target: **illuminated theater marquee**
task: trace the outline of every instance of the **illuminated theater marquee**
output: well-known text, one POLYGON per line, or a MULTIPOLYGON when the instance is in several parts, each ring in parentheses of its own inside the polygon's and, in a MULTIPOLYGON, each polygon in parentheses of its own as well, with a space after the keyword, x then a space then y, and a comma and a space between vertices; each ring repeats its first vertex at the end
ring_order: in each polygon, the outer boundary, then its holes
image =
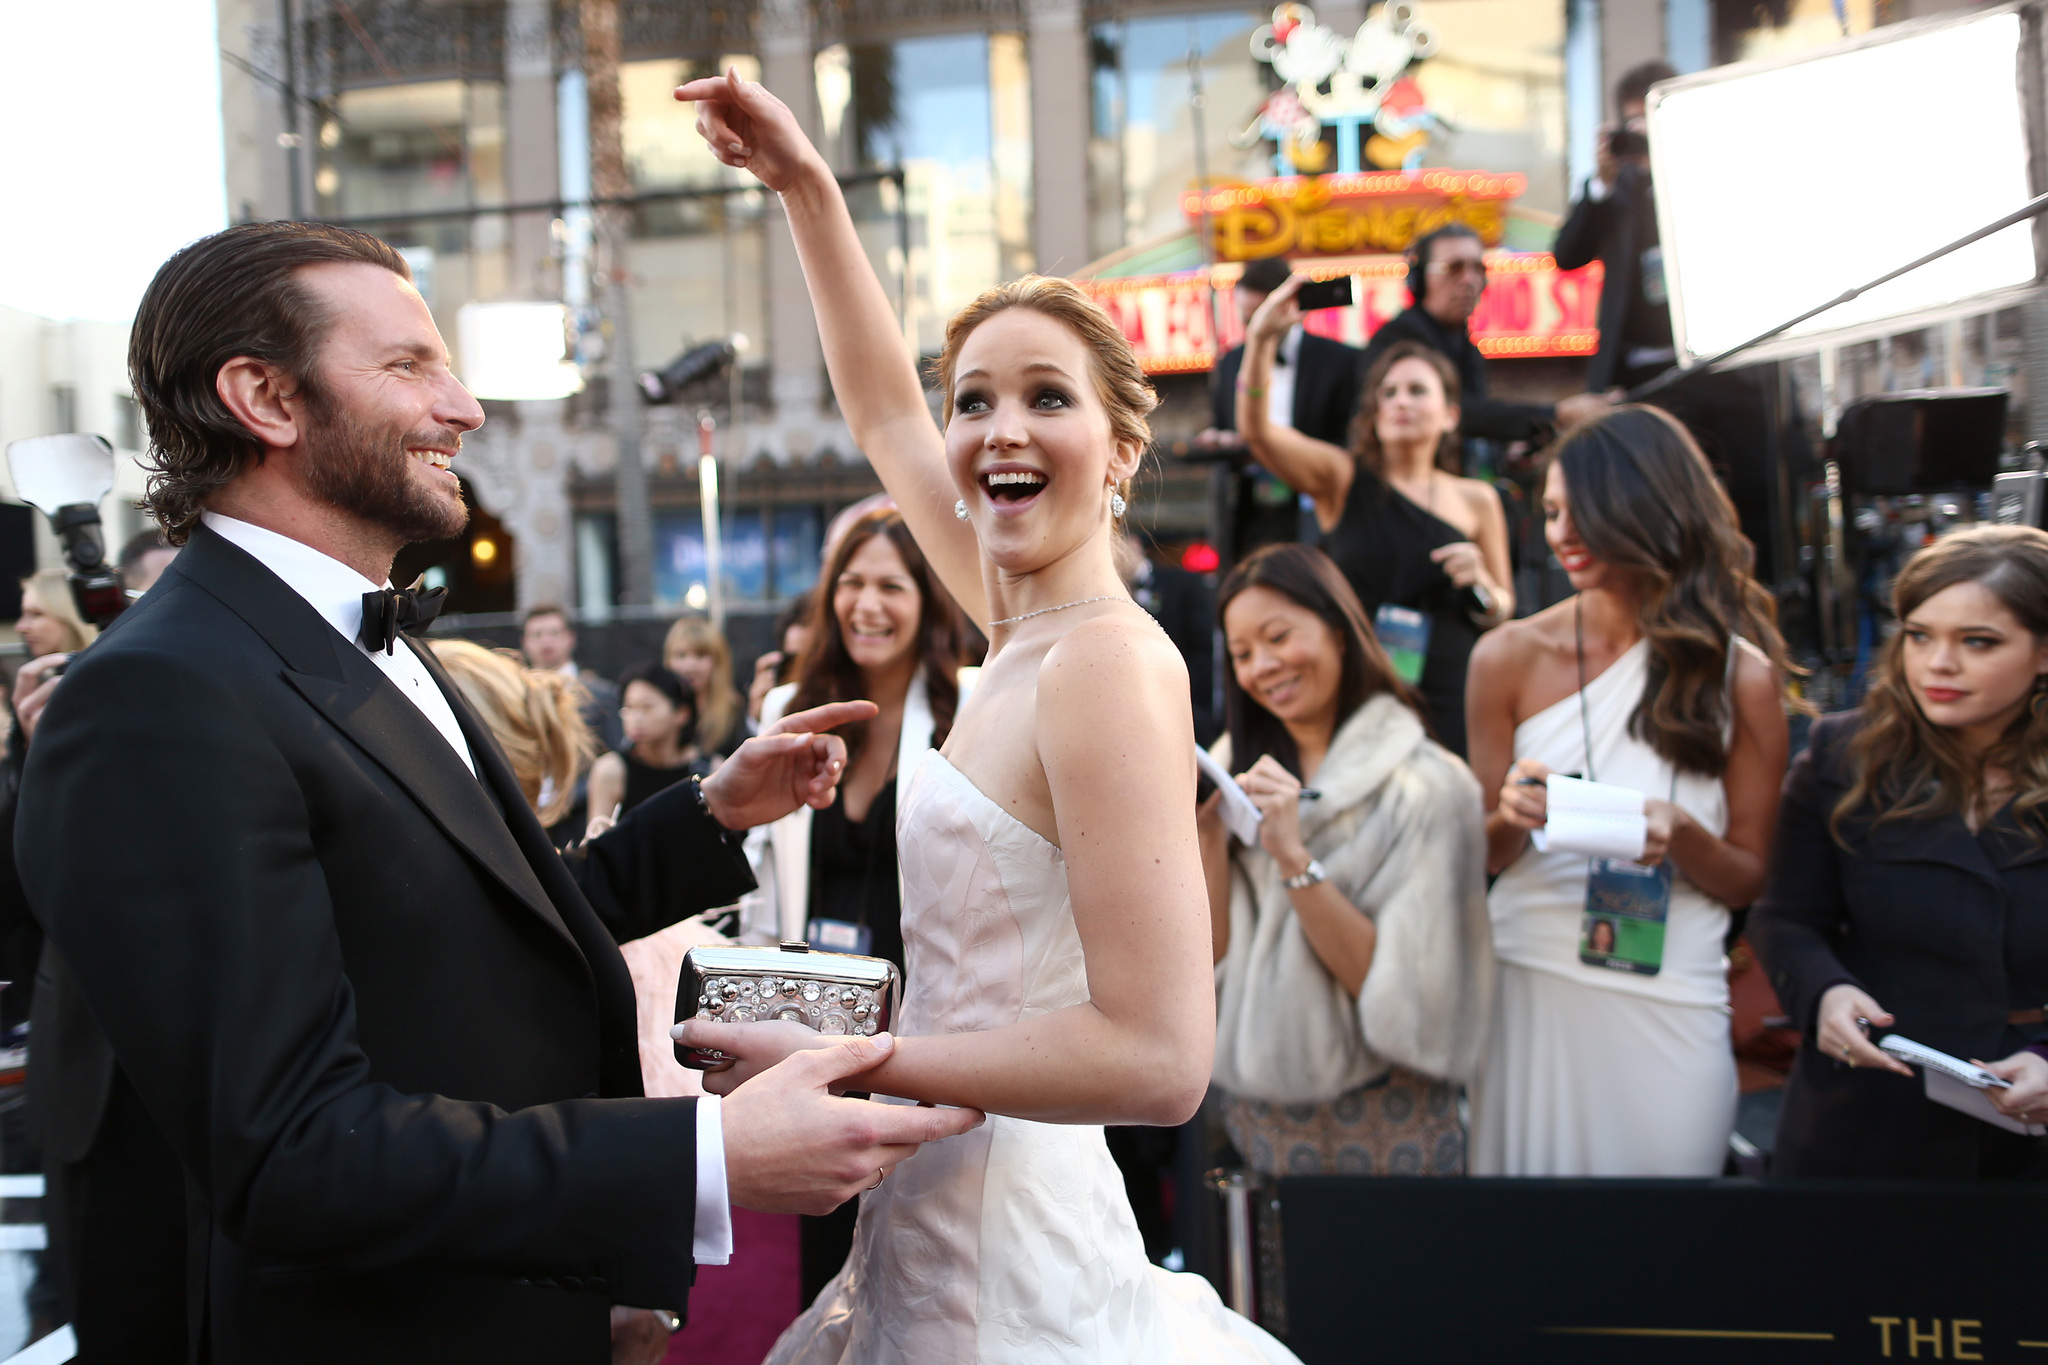
POLYGON ((1281 256, 1399 253, 1428 232, 1457 222, 1471 227, 1488 247, 1497 246, 1505 233, 1507 204, 1527 189, 1525 175, 1442 170, 1366 173, 1306 178, 1294 177, 1214 187, 1204 197, 1192 191, 1183 196, 1182 209, 1198 227, 1205 209, 1217 260, 1246 261, 1281 256))
POLYGON ((1419 237, 1453 222, 1470 226, 1487 246, 1488 288, 1469 326, 1481 353, 1498 358, 1592 355, 1598 348, 1597 321, 1602 270, 1597 262, 1577 271, 1560 271, 1549 253, 1501 250, 1509 203, 1526 189, 1526 177, 1513 173, 1428 169, 1293 177, 1213 186, 1205 197, 1189 190, 1181 204, 1198 233, 1205 218, 1216 264, 1207 276, 1200 270, 1148 276, 1076 279, 1117 321, 1148 373, 1201 372, 1243 337, 1231 290, 1247 262, 1280 256, 1312 278, 1355 277, 1358 303, 1309 315, 1304 325, 1314 333, 1361 347, 1382 324, 1409 305, 1403 252, 1419 237))

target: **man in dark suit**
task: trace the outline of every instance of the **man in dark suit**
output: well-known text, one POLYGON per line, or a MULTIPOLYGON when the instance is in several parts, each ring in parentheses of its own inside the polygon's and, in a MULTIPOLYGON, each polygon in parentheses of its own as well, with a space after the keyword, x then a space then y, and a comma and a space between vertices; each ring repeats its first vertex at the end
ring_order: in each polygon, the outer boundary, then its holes
MULTIPOLYGON (((1263 545, 1298 540, 1304 520, 1295 492, 1252 460, 1236 432, 1237 381, 1245 351, 1241 342, 1217 359, 1211 381, 1212 426, 1195 436, 1195 448, 1213 458, 1222 458, 1233 471, 1229 544, 1218 548, 1233 562, 1263 545)), ((1348 444, 1348 427, 1358 402, 1360 354, 1356 348, 1311 334, 1297 324, 1281 342, 1265 401, 1272 419, 1339 446, 1348 444)), ((1278 257, 1248 263, 1232 294, 1239 322, 1247 322, 1272 291, 1289 278, 1290 266, 1278 257)))
POLYGON ((1555 429, 1593 420, 1612 408, 1612 401, 1594 392, 1572 395, 1554 404, 1532 404, 1489 397, 1487 361, 1469 335, 1469 322, 1487 286, 1483 242, 1471 228, 1455 222, 1419 238, 1408 251, 1410 307, 1386 322, 1373 334, 1363 354, 1362 369, 1367 378, 1381 355, 1398 341, 1413 340, 1444 354, 1459 375, 1462 434, 1506 441, 1535 439, 1555 429))
POLYGON ((147 291, 131 335, 131 372, 152 433, 151 511, 185 549, 152 591, 74 662, 39 725, 24 779, 16 848, 27 896, 137 1103, 99 1122, 153 1126, 181 1168, 189 1234, 192 1356, 218 1362, 606 1361, 611 1306, 682 1309, 697 1264, 730 1254, 728 1201, 767 1211, 823 1212, 879 1180, 918 1143, 969 1128, 977 1115, 835 1099, 827 1087, 886 1055, 886 1038, 804 1054, 719 1102, 641 1098, 633 985, 614 946, 751 887, 736 831, 832 797, 845 751, 826 730, 873 710, 821 708, 743 747, 710 779, 678 785, 635 810, 574 869, 550 846, 500 750, 431 656, 403 633, 436 605, 378 587, 403 544, 457 534, 467 517, 449 461, 484 414, 451 375, 447 352, 400 256, 373 237, 319 224, 263 223, 232 227, 173 256, 147 291))
POLYGON ((1590 389, 1633 388, 1670 368, 1676 360, 1648 152, 1646 106, 1650 86, 1678 75, 1671 66, 1655 60, 1630 69, 1618 82, 1616 94, 1620 123, 1601 129, 1595 172, 1559 232, 1553 250, 1559 269, 1577 269, 1597 259, 1605 264, 1599 315, 1599 349, 1588 371, 1590 389))

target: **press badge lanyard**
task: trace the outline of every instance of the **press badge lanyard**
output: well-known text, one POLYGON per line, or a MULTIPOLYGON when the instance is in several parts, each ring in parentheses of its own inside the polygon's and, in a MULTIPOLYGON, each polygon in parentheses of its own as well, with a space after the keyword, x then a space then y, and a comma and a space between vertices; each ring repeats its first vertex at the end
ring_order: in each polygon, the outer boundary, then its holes
MULTIPOLYGON (((862 886, 857 919, 852 922, 820 918, 807 920, 806 940, 814 950, 854 954, 865 956, 871 953, 873 932, 868 920, 875 866, 874 839, 870 837, 865 854, 862 886)), ((893 762, 891 771, 884 785, 892 784, 897 777, 893 762)), ((838 798, 843 803, 843 786, 838 798)), ((874 813, 871 802, 869 817, 874 813)), ((888 837, 895 836, 892 827, 888 837)))
MULTIPOLYGON (((1644 975, 1660 973, 1673 875, 1668 855, 1651 868, 1630 860, 1597 857, 1589 859, 1587 889, 1579 949, 1581 963, 1644 975)), ((1584 650, 1582 601, 1575 600, 1575 638, 1586 779, 1597 782, 1593 756, 1584 650)), ((1675 803, 1677 768, 1673 764, 1670 798, 1675 803)))

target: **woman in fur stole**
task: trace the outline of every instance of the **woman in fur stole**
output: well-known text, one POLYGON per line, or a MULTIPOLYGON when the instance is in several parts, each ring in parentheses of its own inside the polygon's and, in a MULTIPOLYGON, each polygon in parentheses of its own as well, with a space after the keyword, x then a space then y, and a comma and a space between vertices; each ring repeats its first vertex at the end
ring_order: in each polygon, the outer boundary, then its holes
POLYGON ((1480 1059, 1495 982, 1484 883, 1484 831, 1480 789, 1464 763, 1432 739, 1349 585, 1325 554, 1300 545, 1274 545, 1249 557, 1228 576, 1218 596, 1231 665, 1225 680, 1227 732, 1213 751, 1263 815, 1256 845, 1239 844, 1225 830, 1217 792, 1200 809, 1220 999, 1214 1083, 1224 1092, 1225 1127, 1250 1166, 1265 1174, 1463 1174, 1466 1141, 1457 1099, 1480 1059))

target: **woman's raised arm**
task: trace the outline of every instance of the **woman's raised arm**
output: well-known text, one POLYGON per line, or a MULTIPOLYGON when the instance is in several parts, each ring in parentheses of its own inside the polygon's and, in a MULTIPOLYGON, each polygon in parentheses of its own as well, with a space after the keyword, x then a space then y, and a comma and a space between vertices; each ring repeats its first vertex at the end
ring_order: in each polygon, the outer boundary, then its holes
POLYGON ((1319 523, 1326 532, 1335 526, 1342 513, 1355 471, 1354 458, 1342 448, 1267 419, 1266 396, 1279 343, 1301 316, 1294 297, 1305 279, 1293 275, 1268 297, 1248 322, 1235 400, 1236 427, 1257 461, 1273 475, 1314 502, 1319 523))
POLYGON ((674 92, 677 99, 696 103, 698 131, 722 163, 749 171, 781 197, 812 299, 835 397, 857 444, 870 460, 943 583, 974 621, 988 620, 978 547, 971 524, 956 519, 951 508, 960 495, 947 468, 942 434, 933 423, 913 356, 903 340, 901 325, 866 255, 832 171, 803 133, 787 106, 762 86, 730 74, 687 83, 674 92))

